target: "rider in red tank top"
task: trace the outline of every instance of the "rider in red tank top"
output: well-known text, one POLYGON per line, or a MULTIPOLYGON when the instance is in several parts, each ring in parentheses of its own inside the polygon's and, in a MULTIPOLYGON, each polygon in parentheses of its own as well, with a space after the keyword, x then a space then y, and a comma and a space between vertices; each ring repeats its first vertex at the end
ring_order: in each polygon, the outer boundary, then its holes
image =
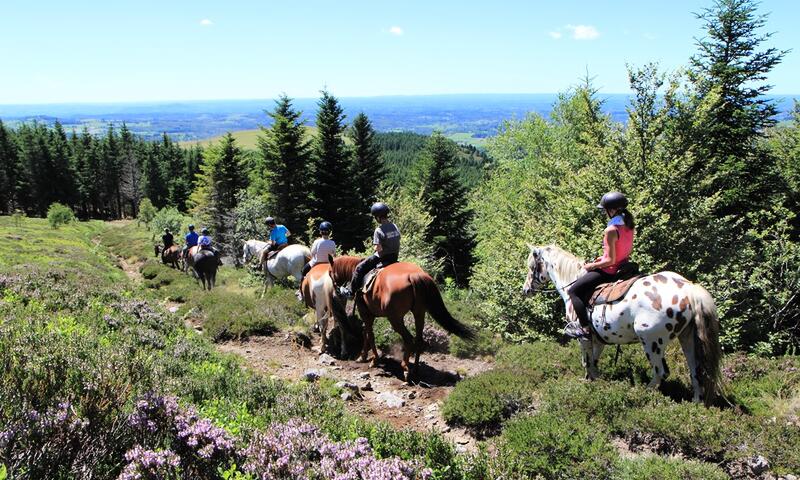
POLYGON ((604 210, 610 219, 604 232, 603 243, 603 255, 592 262, 587 263, 582 267, 586 272, 575 281, 567 292, 578 320, 579 325, 570 324, 567 328, 567 334, 579 337, 587 337, 591 334, 589 329, 590 321, 587 306, 588 299, 596 287, 601 284, 614 281, 621 265, 627 262, 632 251, 635 232, 635 226, 632 214, 627 210, 628 201, 624 194, 617 192, 609 192, 603 196, 598 208, 604 210))

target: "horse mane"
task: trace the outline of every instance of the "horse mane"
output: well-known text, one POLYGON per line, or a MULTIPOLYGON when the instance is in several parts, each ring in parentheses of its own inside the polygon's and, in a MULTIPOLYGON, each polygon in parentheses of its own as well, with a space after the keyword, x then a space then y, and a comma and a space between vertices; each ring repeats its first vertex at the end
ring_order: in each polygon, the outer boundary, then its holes
POLYGON ((544 253, 557 274, 564 279, 573 279, 577 278, 580 271, 585 262, 581 259, 569 252, 554 244, 539 248, 544 253))
POLYGON ((333 276, 338 279, 350 278, 357 264, 363 259, 359 257, 351 256, 343 256, 339 257, 335 257, 331 269, 333 276))

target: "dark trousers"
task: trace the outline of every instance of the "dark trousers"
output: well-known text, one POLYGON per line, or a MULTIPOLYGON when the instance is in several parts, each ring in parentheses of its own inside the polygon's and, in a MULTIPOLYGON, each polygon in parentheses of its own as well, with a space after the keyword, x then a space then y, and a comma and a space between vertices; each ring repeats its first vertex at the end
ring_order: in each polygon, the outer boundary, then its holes
POLYGON ((380 267, 382 268, 397 262, 398 258, 398 254, 390 254, 380 257, 377 253, 362 260, 355 268, 351 282, 351 291, 355 292, 362 287, 364 277, 369 272, 375 268, 380 267))
POLYGON ((588 300, 597 286, 603 283, 607 283, 614 280, 616 276, 604 272, 600 270, 593 270, 588 272, 577 280, 568 290, 568 294, 570 298, 575 312, 582 327, 588 327, 590 322, 587 307, 588 300))

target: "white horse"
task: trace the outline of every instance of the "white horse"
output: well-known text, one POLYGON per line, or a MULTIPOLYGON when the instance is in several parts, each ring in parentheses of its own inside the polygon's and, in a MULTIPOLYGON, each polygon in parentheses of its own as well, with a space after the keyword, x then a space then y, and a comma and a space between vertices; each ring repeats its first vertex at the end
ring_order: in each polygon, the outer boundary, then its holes
MULTIPOLYGON (((595 332, 590 339, 581 340, 582 362, 587 371, 587 378, 593 379, 598 376, 597 362, 605 344, 627 344, 641 342, 653 371, 653 377, 648 386, 656 389, 669 372, 665 357, 666 347, 671 340, 678 338, 687 361, 693 390, 693 402, 698 403, 702 397, 708 406, 719 392, 721 351, 719 343, 719 322, 714 301, 705 289, 672 272, 661 272, 639 278, 621 300, 593 308, 591 319, 595 332)), ((530 246, 530 253, 527 261, 528 273, 523 289, 523 295, 531 295, 550 279, 565 302, 568 321, 577 319, 567 292, 569 286, 584 273, 582 260, 554 245, 546 246, 530 246)))
POLYGON ((265 275, 265 283, 262 298, 268 288, 272 288, 276 280, 284 280, 291 275, 299 284, 302 277, 302 270, 305 264, 310 260, 311 256, 309 248, 300 244, 288 245, 267 261, 263 262, 261 266, 265 275))
POLYGON ((268 242, 252 239, 244 242, 243 245, 243 254, 242 261, 244 265, 248 264, 252 259, 259 259, 263 250, 269 245, 268 242))

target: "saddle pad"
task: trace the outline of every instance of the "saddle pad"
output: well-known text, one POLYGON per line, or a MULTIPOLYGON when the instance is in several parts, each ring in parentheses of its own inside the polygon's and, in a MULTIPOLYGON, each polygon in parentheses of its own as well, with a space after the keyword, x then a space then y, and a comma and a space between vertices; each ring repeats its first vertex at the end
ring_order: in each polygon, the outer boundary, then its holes
POLYGON ((378 274, 383 268, 377 268, 372 270, 365 275, 364 283, 362 288, 362 292, 366 294, 370 292, 376 279, 378 274))
POLYGON ((623 280, 619 280, 614 282, 602 284, 597 287, 590 298, 590 305, 594 306, 614 302, 624 297, 636 281, 640 279, 643 275, 638 275, 631 278, 623 280))

